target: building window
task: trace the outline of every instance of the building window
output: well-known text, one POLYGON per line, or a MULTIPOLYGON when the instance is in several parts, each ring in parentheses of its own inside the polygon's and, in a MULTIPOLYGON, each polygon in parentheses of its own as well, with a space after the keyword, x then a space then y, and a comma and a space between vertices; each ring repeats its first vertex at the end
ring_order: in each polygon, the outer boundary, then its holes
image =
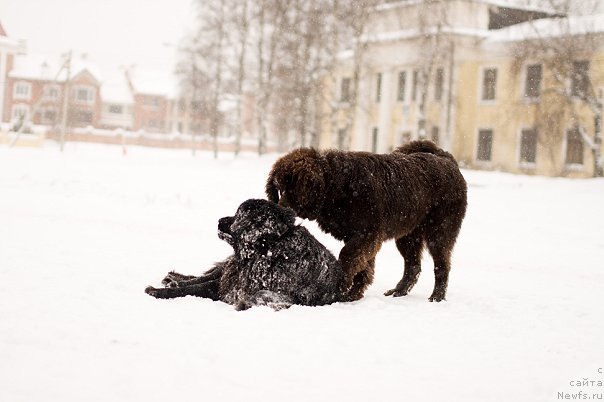
POLYGON ((535 99, 540 97, 541 90, 542 74, 542 66, 539 64, 527 66, 525 82, 524 95, 527 98, 535 99))
POLYGON ((59 99, 60 93, 60 87, 56 85, 45 85, 43 89, 43 98, 46 100, 55 101, 59 99))
POLYGON ((493 68, 483 69, 482 92, 482 101, 490 101, 495 100, 496 96, 497 69, 493 68))
POLYGON ((123 112, 123 107, 122 105, 118 105, 112 104, 114 105, 109 105, 109 113, 116 114, 122 114, 123 112))
POLYGON ((73 91, 73 96, 76 101, 82 103, 94 103, 95 99, 95 92, 94 88, 87 86, 76 86, 73 91))
POLYGON ((485 162, 491 161, 492 155, 493 131, 488 129, 480 129, 478 136, 478 141, 477 160, 485 162))
POLYGON ((577 97, 585 97, 588 92, 589 78, 589 61, 574 61, 573 64, 573 69, 571 79, 571 95, 577 97))
POLYGON ((375 153, 377 152, 378 138, 378 128, 376 127, 374 127, 372 131, 372 152, 375 153))
POLYGON ((376 86, 376 102, 380 102, 381 101, 382 89, 382 73, 378 73, 377 75, 376 86))
POLYGON ((93 120, 93 114, 91 111, 81 110, 76 110, 74 114, 74 120, 76 123, 85 124, 92 124, 93 120))
POLYGON ((571 165, 583 165, 583 149, 584 147, 583 140, 578 128, 574 128, 567 131, 566 142, 566 164, 571 165))
POLYGON ((435 101, 439 101, 442 99, 444 80, 444 69, 439 67, 436 71, 435 84, 435 92, 434 97, 435 101))
POLYGON ((12 118, 15 120, 20 120, 28 117, 29 115, 29 106, 27 105, 14 105, 12 108, 12 118))
POLYGON ((341 82, 340 93, 340 101, 343 102, 349 102, 350 100, 350 87, 351 79, 349 78, 342 78, 341 82))
POLYGON ((27 100, 31 99, 31 84, 27 82, 16 82, 14 85, 14 92, 13 97, 16 99, 27 100))
POLYGON ((150 96, 151 97, 146 97, 144 100, 144 104, 150 106, 155 107, 159 107, 160 101, 158 97, 150 96))
POLYGON ((418 86, 419 72, 418 70, 414 70, 413 73, 412 92, 412 101, 416 101, 417 97, 417 90, 418 86))
POLYGON ((440 136, 439 131, 439 127, 437 126, 433 126, 431 132, 431 140, 437 145, 439 145, 439 138, 440 136))
POLYGON ((147 127, 152 128, 156 128, 157 126, 157 121, 152 119, 151 119, 147 121, 147 127))
POLYGON ((523 164, 536 164, 537 140, 537 131, 534 129, 525 129, 521 131, 520 148, 520 162, 523 164))
POLYGON ((405 99, 407 75, 406 71, 401 71, 403 72, 399 72, 398 81, 398 85, 397 100, 400 101, 404 101, 405 99))
POLYGON ((51 123, 49 124, 55 123, 57 117, 57 113, 55 109, 53 108, 47 108, 43 110, 42 115, 42 121, 45 123, 51 123))

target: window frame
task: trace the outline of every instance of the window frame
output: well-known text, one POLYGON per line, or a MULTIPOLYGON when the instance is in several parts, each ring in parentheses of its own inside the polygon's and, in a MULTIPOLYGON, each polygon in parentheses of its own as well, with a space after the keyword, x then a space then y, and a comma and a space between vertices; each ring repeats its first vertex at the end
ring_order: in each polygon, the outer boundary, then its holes
POLYGON ((42 89, 42 96, 44 100, 49 101, 57 101, 60 99, 62 91, 60 86, 56 84, 45 84, 42 89), (55 90, 56 92, 56 96, 49 96, 48 91, 50 90, 55 90))
POLYGON ((492 128, 483 127, 477 129, 476 137, 475 160, 476 164, 487 165, 491 165, 493 160, 494 136, 494 129, 492 128), (489 160, 480 159, 480 146, 481 132, 485 131, 489 131, 491 135, 490 141, 489 160))
POLYGON ((18 81, 15 81, 13 85, 13 99, 18 100, 31 100, 32 98, 32 83, 27 81, 23 81, 22 80, 18 81), (18 90, 20 86, 27 88, 27 93, 25 94, 19 92, 18 90))
POLYGON ((350 92, 351 78, 349 77, 342 77, 340 81, 340 91, 339 102, 342 103, 350 103, 351 94, 350 92), (347 85, 343 85, 346 81, 347 85))
POLYGON ((407 70, 399 70, 397 77, 397 102, 407 103, 407 94, 409 85, 408 84, 408 75, 409 75, 407 70))
POLYGON ((518 164, 520 168, 527 169, 534 169, 537 167, 538 137, 538 130, 534 127, 524 127, 520 129, 518 139, 518 164), (535 137, 534 140, 534 161, 532 162, 523 160, 523 148, 522 148, 524 136, 525 132, 533 132, 535 137))
POLYGON ((15 120, 18 117, 15 115, 15 111, 20 109, 25 111, 24 112, 23 114, 25 117, 24 121, 30 118, 31 114, 31 110, 30 105, 21 103, 17 103, 12 105, 11 109, 10 120, 11 121, 15 120))
POLYGON ((497 89, 499 78, 498 67, 494 66, 486 66, 481 68, 481 71, 479 83, 479 89, 480 93, 479 98, 479 102, 482 104, 492 104, 496 103, 498 90, 497 89), (493 86, 493 99, 485 99, 486 91, 487 87, 485 85, 486 75, 487 71, 491 71, 495 71, 495 78, 493 86))
POLYGON ((440 67, 435 70, 434 87, 434 102, 441 102, 443 98, 444 93, 445 73, 445 68, 440 67))
POLYGON ((584 170, 585 166, 585 145, 578 127, 570 127, 565 130, 563 155, 564 165, 567 170, 573 170, 577 171, 584 170), (574 130, 576 130, 579 141, 581 145, 581 163, 571 162, 569 163, 568 159, 569 145, 569 134, 574 130))
POLYGON ((581 98, 580 93, 576 92, 576 88, 580 85, 584 85, 583 91, 585 95, 589 87, 590 80, 590 74, 591 64, 590 60, 573 60, 572 65, 572 71, 570 79, 570 91, 571 97, 577 99, 581 98), (587 65, 585 72, 585 75, 581 77, 581 81, 576 81, 576 65, 584 63, 587 65))
POLYGON ((536 102, 540 101, 543 89, 544 72, 544 68, 543 63, 536 62, 532 63, 527 63, 523 69, 522 92, 522 99, 527 102, 536 102), (536 95, 531 95, 527 93, 530 87, 528 82, 529 78, 529 69, 532 67, 537 67, 537 65, 540 69, 539 83, 536 95))

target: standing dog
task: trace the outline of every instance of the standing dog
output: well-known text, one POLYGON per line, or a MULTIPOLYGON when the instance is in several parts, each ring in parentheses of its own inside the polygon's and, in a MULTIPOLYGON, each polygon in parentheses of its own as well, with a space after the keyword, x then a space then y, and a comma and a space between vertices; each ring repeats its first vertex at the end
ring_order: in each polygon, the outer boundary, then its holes
POLYGON ((266 200, 251 200, 242 203, 233 217, 220 218, 218 227, 219 237, 229 243, 234 249, 234 254, 199 277, 188 276, 170 272, 163 281, 167 288, 158 288, 148 287, 145 292, 157 298, 172 298, 190 295, 224 301, 235 306, 239 310, 258 305, 267 305, 277 310, 295 304, 314 306, 323 305, 346 300, 340 291, 342 287, 343 273, 340 265, 334 255, 330 252, 303 227, 295 224, 295 215, 293 211, 279 206, 266 200))
POLYGON ((395 288, 385 293, 396 297, 407 295, 417 281, 421 270, 421 254, 425 244, 435 263, 435 285, 429 300, 438 302, 445 299, 450 268, 451 253, 465 215, 467 203, 467 185, 453 156, 428 141, 414 141, 387 154, 375 154, 364 152, 321 151, 305 148, 295 150, 277 160, 268 177, 266 191, 269 200, 293 209, 299 217, 317 221, 322 230, 345 242, 339 257, 345 277, 344 283, 350 299, 359 299, 373 279, 376 254, 385 240, 395 239, 397 248, 405 260, 404 275, 395 288))

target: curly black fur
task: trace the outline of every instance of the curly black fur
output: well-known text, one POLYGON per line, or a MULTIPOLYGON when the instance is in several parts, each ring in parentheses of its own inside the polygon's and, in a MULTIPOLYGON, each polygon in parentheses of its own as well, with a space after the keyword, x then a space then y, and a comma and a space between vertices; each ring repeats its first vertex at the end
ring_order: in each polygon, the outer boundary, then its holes
POLYGON ((233 217, 227 217, 219 219, 218 232, 220 238, 228 242, 234 248, 234 254, 199 277, 193 277, 170 272, 163 281, 166 288, 159 289, 148 287, 145 292, 157 298, 170 298, 191 295, 220 300, 233 305, 238 309, 245 309, 257 305, 267 305, 275 309, 286 308, 293 304, 307 305, 311 306, 328 304, 345 299, 340 291, 343 279, 343 273, 340 265, 334 256, 302 226, 296 225, 294 212, 265 200, 252 199, 242 203, 233 217))
POLYGON ((266 191, 269 200, 293 209, 299 217, 316 220, 322 230, 345 242, 339 256, 345 276, 345 286, 350 289, 348 294, 351 299, 361 298, 366 288, 373 281, 375 257, 385 239, 395 239, 397 247, 405 261, 404 276, 394 289, 387 291, 386 295, 405 296, 415 284, 420 273, 422 248, 426 245, 435 262, 435 285, 430 301, 440 301, 445 299, 450 268, 450 256, 466 212, 467 200, 467 185, 453 156, 428 141, 414 141, 388 154, 374 154, 365 152, 321 151, 305 148, 292 151, 275 162, 267 180, 266 191))

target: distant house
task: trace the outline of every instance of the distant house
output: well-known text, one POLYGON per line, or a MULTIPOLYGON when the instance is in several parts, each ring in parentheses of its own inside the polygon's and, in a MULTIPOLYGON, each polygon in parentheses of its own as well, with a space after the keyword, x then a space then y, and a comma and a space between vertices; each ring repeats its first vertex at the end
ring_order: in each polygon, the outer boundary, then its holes
POLYGON ((20 120, 23 116, 28 116, 34 124, 54 126, 60 123, 64 96, 68 95, 68 119, 69 125, 74 127, 99 126, 101 114, 101 101, 100 92, 101 80, 100 75, 95 67, 85 62, 76 62, 72 64, 69 85, 67 85, 67 70, 57 63, 53 64, 44 59, 38 59, 28 56, 17 56, 7 78, 6 102, 4 106, 3 121, 8 122, 20 120))
POLYGON ((134 101, 133 108, 133 122, 132 129, 135 131, 142 130, 150 132, 167 133, 170 129, 168 121, 170 108, 169 101, 170 94, 174 92, 174 83, 163 76, 159 74, 140 71, 127 71, 127 78, 134 101))
POLYGON ((119 76, 111 80, 102 84, 101 91, 102 107, 100 124, 102 128, 111 129, 121 128, 131 130, 134 126, 134 99, 126 79, 124 76, 119 76))

